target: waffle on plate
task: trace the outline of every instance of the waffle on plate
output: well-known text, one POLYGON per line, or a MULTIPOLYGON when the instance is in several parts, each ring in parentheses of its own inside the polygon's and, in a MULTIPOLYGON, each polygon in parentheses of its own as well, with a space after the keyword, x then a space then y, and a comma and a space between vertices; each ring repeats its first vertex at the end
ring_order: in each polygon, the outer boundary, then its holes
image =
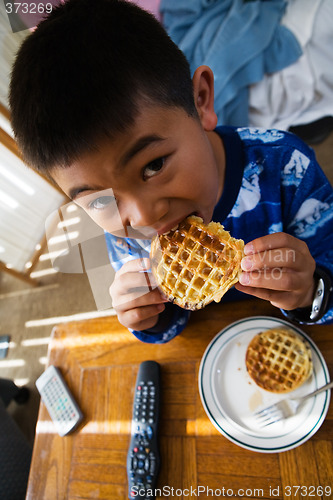
POLYGON ((246 366, 250 376, 258 386, 268 391, 276 393, 284 393, 292 391, 301 385, 308 379, 312 372, 312 367, 311 350, 309 345, 305 340, 292 330, 285 327, 268 329, 256 335, 251 341, 247 349, 246 356, 246 366))
POLYGON ((212 301, 219 302, 222 297, 233 284, 237 282, 240 271, 240 263, 243 256, 244 241, 231 237, 221 224, 213 222, 205 225, 200 217, 190 216, 179 224, 177 228, 166 233, 155 237, 152 242, 151 253, 152 270, 158 285, 168 300, 186 309, 194 310, 203 308, 212 301))

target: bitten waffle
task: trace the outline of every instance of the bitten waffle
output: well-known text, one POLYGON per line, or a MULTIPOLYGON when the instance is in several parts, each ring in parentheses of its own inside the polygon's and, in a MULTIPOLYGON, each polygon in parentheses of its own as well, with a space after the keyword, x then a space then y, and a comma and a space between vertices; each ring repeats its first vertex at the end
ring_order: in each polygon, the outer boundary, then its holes
POLYGON ((285 327, 268 329, 258 334, 251 340, 246 353, 246 366, 249 374, 256 384, 268 391, 276 393, 284 393, 292 391, 304 383, 312 373, 312 365, 311 350, 309 344, 293 331, 285 327))
POLYGON ((172 302, 186 309, 194 310, 203 308, 212 301, 219 302, 222 297, 233 284, 237 282, 240 270, 240 263, 243 256, 244 241, 231 237, 221 224, 213 222, 205 225, 200 217, 190 216, 180 223, 177 228, 154 238, 152 242, 151 253, 152 271, 157 282, 166 297, 172 302))

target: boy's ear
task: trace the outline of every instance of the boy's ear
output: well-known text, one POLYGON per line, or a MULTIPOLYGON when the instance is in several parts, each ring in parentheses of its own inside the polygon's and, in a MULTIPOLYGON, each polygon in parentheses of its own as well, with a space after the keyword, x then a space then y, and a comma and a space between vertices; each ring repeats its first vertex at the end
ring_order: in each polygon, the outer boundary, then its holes
POLYGON ((217 124, 217 116, 214 110, 214 76, 212 70, 208 66, 202 65, 197 68, 192 78, 195 104, 202 125, 205 131, 209 131, 214 130, 217 124))

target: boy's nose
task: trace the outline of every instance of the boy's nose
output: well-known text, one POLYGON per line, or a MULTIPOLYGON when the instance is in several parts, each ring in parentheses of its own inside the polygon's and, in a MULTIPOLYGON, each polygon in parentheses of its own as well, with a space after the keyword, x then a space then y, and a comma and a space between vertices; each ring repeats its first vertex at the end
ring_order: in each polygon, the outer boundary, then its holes
POLYGON ((162 200, 157 202, 153 202, 146 198, 147 199, 143 199, 135 200, 128 204, 126 208, 126 217, 124 222, 134 228, 152 226, 158 222, 168 211, 168 204, 162 200))

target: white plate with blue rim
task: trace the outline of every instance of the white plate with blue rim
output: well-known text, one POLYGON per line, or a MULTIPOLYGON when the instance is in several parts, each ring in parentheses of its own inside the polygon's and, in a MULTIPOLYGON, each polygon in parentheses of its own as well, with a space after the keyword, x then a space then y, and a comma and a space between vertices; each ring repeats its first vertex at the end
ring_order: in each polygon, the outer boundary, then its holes
POLYGON ((298 397, 309 393, 324 385, 330 381, 328 369, 323 356, 313 341, 299 328, 281 319, 264 316, 255 316, 238 321, 225 328, 215 336, 208 346, 201 361, 199 373, 199 389, 202 402, 208 417, 221 434, 239 446, 253 451, 266 453, 281 452, 298 447, 316 433, 325 419, 329 407, 330 397, 330 391, 326 391, 306 401, 296 415, 262 428, 253 414, 257 411, 287 397, 298 397), (264 330, 284 326, 293 330, 309 343, 312 351, 313 374, 302 386, 287 394, 275 394, 262 389, 252 380, 247 372, 245 362, 245 355, 249 343, 254 336, 264 330))

